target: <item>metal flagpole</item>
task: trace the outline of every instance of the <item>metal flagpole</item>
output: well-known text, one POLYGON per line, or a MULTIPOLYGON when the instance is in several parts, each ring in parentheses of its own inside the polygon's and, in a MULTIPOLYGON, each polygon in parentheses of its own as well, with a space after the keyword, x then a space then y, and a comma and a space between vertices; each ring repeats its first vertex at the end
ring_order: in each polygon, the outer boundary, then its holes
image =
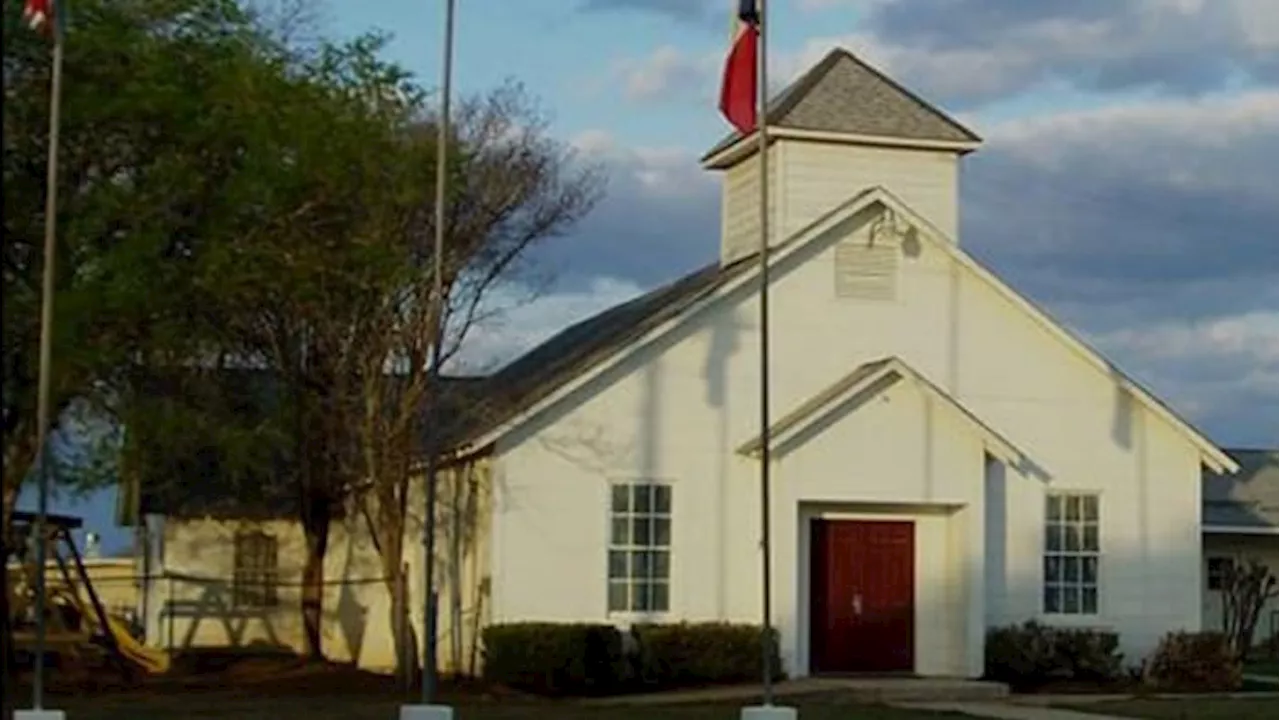
POLYGON ((760 461, 762 596, 762 637, 763 701, 766 706, 773 704, 771 594, 770 481, 771 445, 770 426, 769 317, 769 281, 768 252, 769 248, 767 103, 768 99, 767 68, 767 33, 766 0, 757 0, 758 54, 757 90, 758 96, 757 124, 758 128, 760 180, 760 205, 759 209, 760 231, 759 273, 760 341, 760 429, 762 441, 760 461))
POLYGON ((433 296, 437 306, 437 316, 434 324, 429 373, 429 392, 435 394, 430 406, 426 450, 426 492, 424 534, 424 578, 425 586, 422 703, 431 706, 436 687, 436 651, 437 605, 434 585, 437 485, 439 441, 439 378, 444 334, 445 302, 443 293, 444 251, 447 193, 447 152, 450 129, 450 111, 455 0, 446 0, 443 55, 441 115, 438 121, 437 160, 433 262, 433 296))
POLYGON ((36 538, 36 641, 33 686, 33 709, 43 710, 46 627, 46 577, 45 568, 48 550, 46 532, 50 488, 51 456, 49 449, 51 367, 54 298, 58 159, 63 48, 60 17, 64 9, 59 2, 53 9, 54 17, 44 20, 52 23, 54 38, 51 71, 44 238, 44 258, 42 288, 42 305, 37 408, 38 502, 35 526, 36 538))

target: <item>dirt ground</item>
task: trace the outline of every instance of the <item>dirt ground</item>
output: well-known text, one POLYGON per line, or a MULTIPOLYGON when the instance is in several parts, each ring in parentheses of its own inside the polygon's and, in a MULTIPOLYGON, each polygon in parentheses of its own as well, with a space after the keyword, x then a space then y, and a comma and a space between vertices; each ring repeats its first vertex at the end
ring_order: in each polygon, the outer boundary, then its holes
MULTIPOLYGON (((106 668, 91 672, 50 671, 44 707, 64 710, 74 720, 136 720, 222 719, 267 720, 308 716, 322 720, 381 720, 397 717, 399 705, 416 698, 401 691, 393 678, 334 664, 316 665, 291 656, 242 657, 208 652, 176 658, 170 674, 124 680, 119 673, 106 668)), ((518 720, 549 717, 574 719, 631 720, 653 717, 654 707, 588 707, 572 701, 549 701, 483 687, 477 684, 444 683, 438 700, 454 706, 459 720, 518 720)), ((802 716, 816 720, 921 720, 955 716, 892 709, 881 706, 852 705, 832 699, 810 698, 787 701, 802 708, 802 716)), ((662 707, 661 717, 679 720, 685 718, 737 718, 742 702, 662 707)), ((10 717, 13 708, 31 707, 29 677, 5 696, 4 717, 10 717)))

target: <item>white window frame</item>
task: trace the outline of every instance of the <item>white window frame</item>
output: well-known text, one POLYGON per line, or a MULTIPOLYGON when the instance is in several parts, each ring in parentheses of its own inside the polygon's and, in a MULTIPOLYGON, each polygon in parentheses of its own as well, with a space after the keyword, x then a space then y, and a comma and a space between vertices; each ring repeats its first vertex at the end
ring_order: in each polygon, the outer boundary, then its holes
POLYGON ((661 479, 611 482, 607 499, 608 507, 607 548, 605 561, 606 607, 610 616, 661 615, 671 611, 671 579, 673 485, 661 479), (648 534, 644 539, 636 538, 636 532, 648 534))
POLYGON ((1087 490, 1071 490, 1046 493, 1043 507, 1041 557, 1041 614, 1054 618, 1093 618, 1101 615, 1102 595, 1102 574, 1101 493, 1087 490))

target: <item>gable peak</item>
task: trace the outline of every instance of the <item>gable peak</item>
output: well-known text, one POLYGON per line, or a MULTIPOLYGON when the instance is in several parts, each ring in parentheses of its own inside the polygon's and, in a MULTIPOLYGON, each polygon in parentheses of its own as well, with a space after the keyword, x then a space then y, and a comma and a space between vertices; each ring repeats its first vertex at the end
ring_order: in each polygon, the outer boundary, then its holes
MULTIPOLYGON (((767 116, 768 127, 892 142, 897 145, 926 144, 952 144, 970 149, 982 141, 978 135, 951 117, 843 47, 834 47, 820 60, 769 101, 767 116)), ((736 132, 726 137, 703 156, 704 163, 746 138, 736 132)))

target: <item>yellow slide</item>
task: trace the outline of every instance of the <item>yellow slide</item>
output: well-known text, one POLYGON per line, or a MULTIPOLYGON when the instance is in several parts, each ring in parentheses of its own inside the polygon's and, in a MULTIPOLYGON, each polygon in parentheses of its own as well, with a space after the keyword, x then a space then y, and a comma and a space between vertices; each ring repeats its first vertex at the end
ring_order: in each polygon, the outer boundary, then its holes
POLYGON ((158 674, 166 672, 169 668, 170 660, 168 653, 162 649, 150 648, 138 643, 131 635, 126 625, 115 618, 107 616, 108 632, 110 632, 122 655, 151 674, 158 674))

